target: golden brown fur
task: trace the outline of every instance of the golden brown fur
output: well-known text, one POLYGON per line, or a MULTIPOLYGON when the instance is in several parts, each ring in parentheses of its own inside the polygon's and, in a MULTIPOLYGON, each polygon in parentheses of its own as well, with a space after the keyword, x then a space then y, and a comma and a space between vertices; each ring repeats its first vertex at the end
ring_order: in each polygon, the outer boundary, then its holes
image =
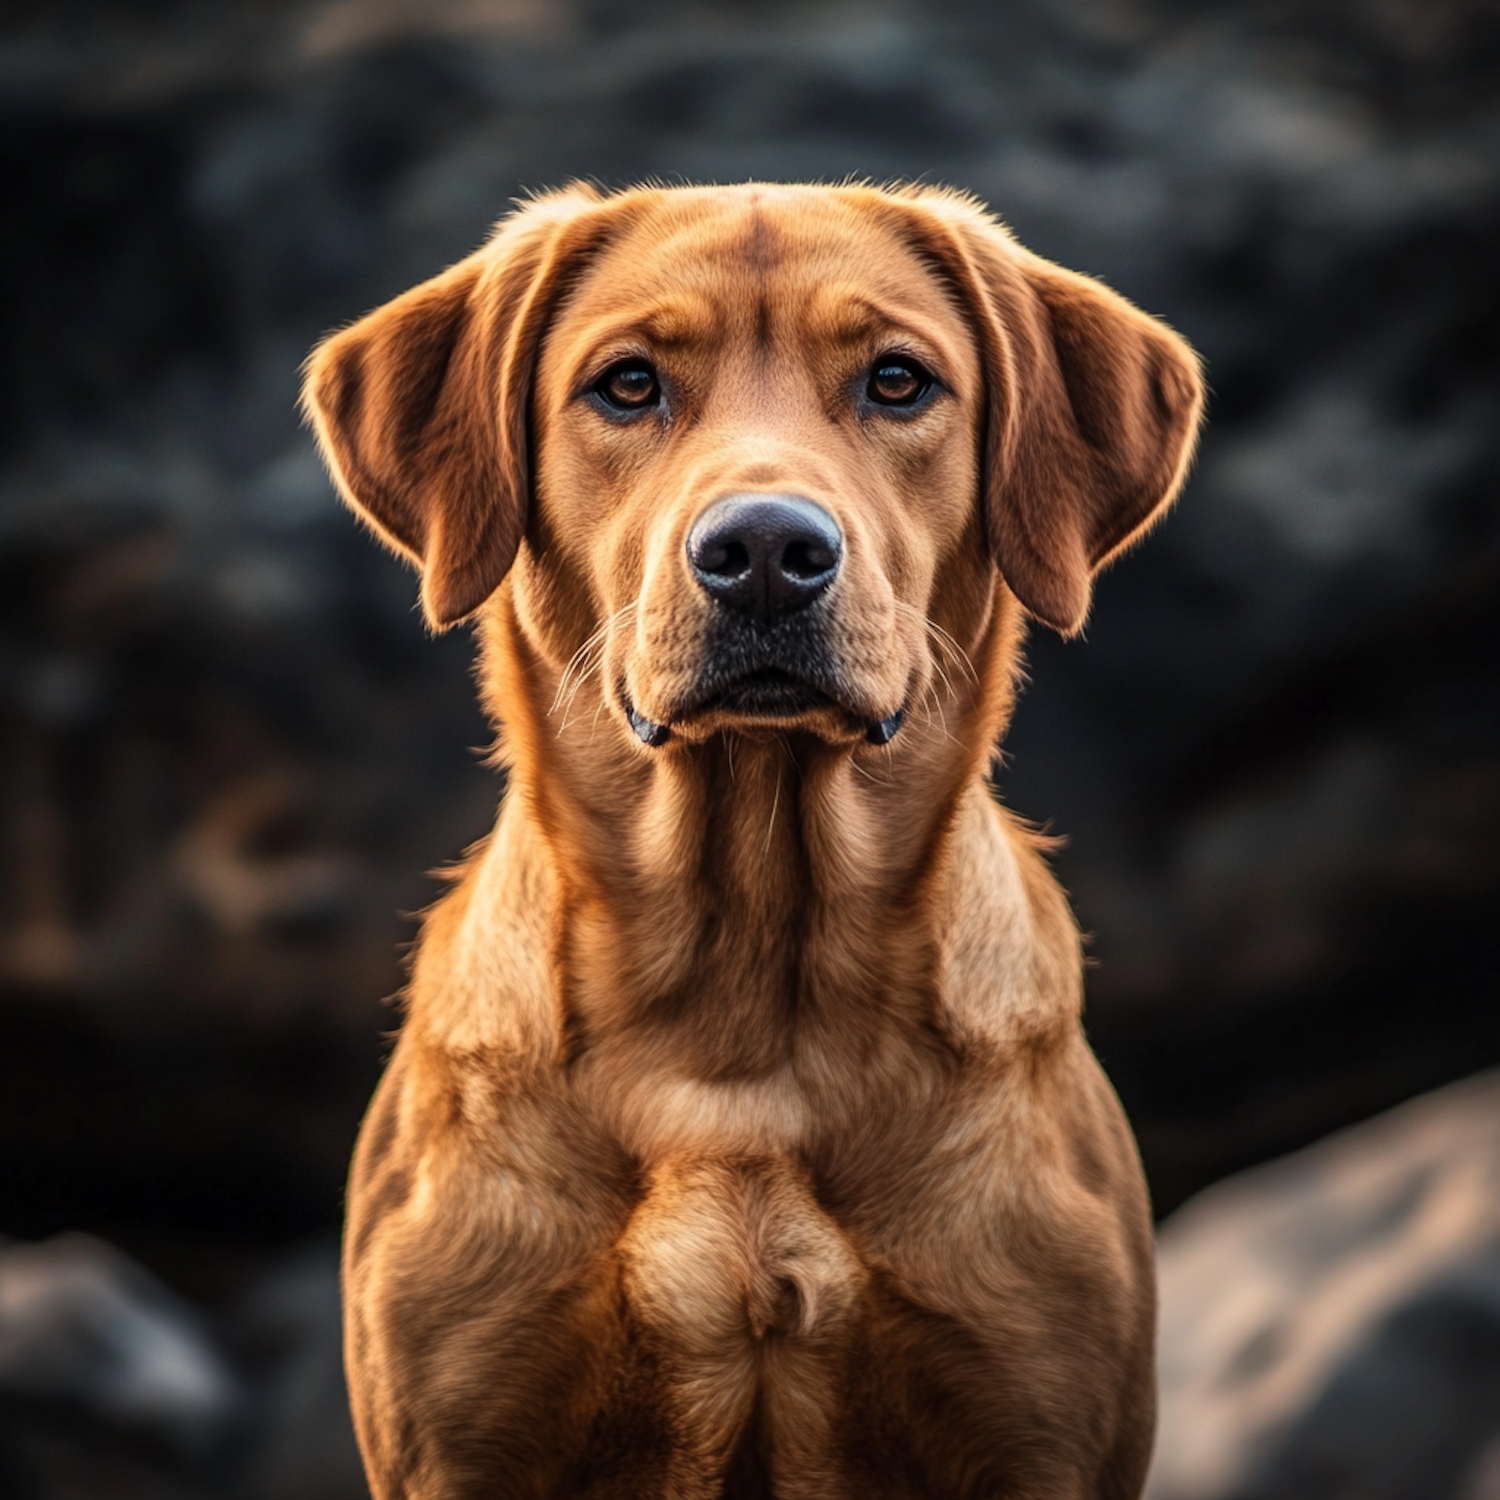
POLYGON ((1154 1424, 1152 1239, 1138 1158, 1115 1099, 1081 1036, 1078 932, 1033 838, 993 803, 984 776, 1010 710, 1023 610, 1069 634, 1084 620, 1093 570, 1137 536, 1179 488, 1199 418, 1197 363, 1179 338, 1097 284, 1028 255, 972 201, 937 191, 751 186, 597 193, 577 187, 525 206, 475 255, 328 340, 310 360, 307 404, 340 490, 382 537, 421 566, 424 608, 435 629, 477 613, 487 705, 501 728, 510 786, 494 834, 425 924, 400 1040, 362 1132, 350 1186, 345 1258, 348 1368, 359 1435, 377 1500, 473 1497, 1120 1500, 1139 1493, 1154 1424), (683 538, 712 500, 738 492, 811 496, 843 529, 843 571, 807 619, 838 690, 792 710, 745 712, 700 692, 718 608, 686 566, 683 538), (939 378, 927 405, 895 416, 859 397, 866 370, 896 348, 939 378), (611 361, 645 358, 671 395, 644 417, 618 421, 595 392, 611 361), (909 712, 890 745, 870 744, 870 725, 909 712), (643 744, 632 711, 666 739, 643 744))

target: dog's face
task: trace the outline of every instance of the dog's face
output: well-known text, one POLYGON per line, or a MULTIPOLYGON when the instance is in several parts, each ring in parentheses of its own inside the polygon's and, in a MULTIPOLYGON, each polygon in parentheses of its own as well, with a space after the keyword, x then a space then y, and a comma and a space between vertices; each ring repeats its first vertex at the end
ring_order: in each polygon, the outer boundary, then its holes
POLYGON ((485 250, 325 343, 311 363, 308 402, 339 487, 384 537, 422 563, 428 618, 441 627, 481 606, 511 570, 511 599, 521 626, 566 693, 583 670, 593 673, 622 730, 650 748, 797 727, 835 744, 887 743, 933 687, 947 642, 971 649, 993 615, 997 576, 1032 614, 1069 633, 1082 623, 1092 571, 1145 527, 1181 483, 1201 401, 1195 363, 1182 341, 1101 287, 1030 257, 967 200, 935 193, 751 185, 725 189, 639 190, 603 199, 583 189, 539 201, 508 222, 485 250))
POLYGON ((983 611, 990 577, 977 508, 983 382, 974 341, 952 301, 911 247, 837 200, 797 188, 665 197, 605 244, 556 313, 545 340, 534 397, 536 457, 534 545, 523 554, 515 585, 521 615, 539 636, 570 600, 582 607, 563 633, 568 641, 602 625, 600 680, 626 719, 647 742, 796 725, 833 740, 891 737, 908 705, 926 693, 933 658, 926 631, 939 572, 949 594, 939 608, 955 625, 983 611))

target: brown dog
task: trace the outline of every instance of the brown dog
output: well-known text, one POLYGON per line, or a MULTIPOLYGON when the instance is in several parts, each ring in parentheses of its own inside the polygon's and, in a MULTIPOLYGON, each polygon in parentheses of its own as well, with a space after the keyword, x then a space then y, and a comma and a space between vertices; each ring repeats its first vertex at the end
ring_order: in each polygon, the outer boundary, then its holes
POLYGON ((1023 610, 1066 634, 1081 626, 1095 569, 1142 532, 1179 488, 1202 400, 1194 356, 1174 334, 1097 284, 1027 254, 972 201, 942 191, 752 185, 600 194, 578 187, 526 205, 476 254, 325 342, 310 362, 307 403, 340 491, 384 539, 420 565, 425 613, 435 629, 478 614, 485 690, 511 778, 496 830, 425 924, 400 1041, 365 1122, 350 1183, 346 1243, 347 1359, 359 1435, 375 1496, 797 1500, 1132 1497, 1139 1493, 1154 1427, 1152 1241, 1141 1168, 1117 1102, 1081 1035, 1078 931, 1036 843, 994 804, 984 777, 1011 706, 1023 610))

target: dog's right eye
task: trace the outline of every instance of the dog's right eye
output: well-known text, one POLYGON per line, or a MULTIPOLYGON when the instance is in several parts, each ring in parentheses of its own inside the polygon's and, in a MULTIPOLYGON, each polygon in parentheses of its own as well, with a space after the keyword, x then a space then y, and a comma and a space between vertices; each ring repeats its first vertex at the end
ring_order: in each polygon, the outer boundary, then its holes
POLYGON ((659 380, 653 367, 644 360, 632 359, 617 363, 604 372, 593 388, 597 395, 609 406, 621 411, 635 411, 659 404, 661 394, 659 380))
POLYGON ((916 361, 903 356, 889 355, 878 360, 870 372, 866 394, 869 400, 883 406, 892 407, 915 407, 931 389, 933 382, 931 375, 916 361))

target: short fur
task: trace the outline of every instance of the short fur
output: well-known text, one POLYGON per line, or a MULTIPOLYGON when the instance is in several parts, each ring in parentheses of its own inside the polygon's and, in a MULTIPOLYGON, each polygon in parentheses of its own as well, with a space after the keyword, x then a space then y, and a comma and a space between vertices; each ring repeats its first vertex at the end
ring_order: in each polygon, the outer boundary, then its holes
POLYGON ((344 1263, 348 1372, 359 1436, 376 1500, 494 1496, 778 1500, 1125 1500, 1141 1490, 1154 1425, 1152 1240, 1139 1159, 1116 1100, 1082 1037, 1078 930, 1034 838, 994 803, 985 776, 1011 708, 1024 611, 1068 634, 1082 626, 1094 570, 1140 535, 1176 494, 1189 460, 1202 400, 1196 360, 1179 337, 1098 284, 1029 255, 972 200, 938 190, 754 185, 599 194, 578 186, 525 205, 472 257, 327 340, 309 361, 306 403, 341 493, 382 537, 421 566, 424 610, 435 629, 478 613, 486 703, 501 729, 510 785, 494 833, 425 922, 399 1041, 363 1128, 351 1178, 344 1263), (785 627, 841 684, 831 700, 782 714, 732 712, 703 691, 717 608, 686 566, 687 529, 718 496, 789 491, 822 504, 844 531, 845 564, 830 592, 785 627), (938 394, 915 415, 865 410, 858 397, 873 361, 896 349, 935 372, 938 394), (672 399, 642 419, 614 422, 590 393, 604 368, 629 356, 653 360, 672 399), (876 748, 866 729, 907 707, 894 742, 876 748), (657 747, 631 733, 631 709, 668 730, 657 747))

